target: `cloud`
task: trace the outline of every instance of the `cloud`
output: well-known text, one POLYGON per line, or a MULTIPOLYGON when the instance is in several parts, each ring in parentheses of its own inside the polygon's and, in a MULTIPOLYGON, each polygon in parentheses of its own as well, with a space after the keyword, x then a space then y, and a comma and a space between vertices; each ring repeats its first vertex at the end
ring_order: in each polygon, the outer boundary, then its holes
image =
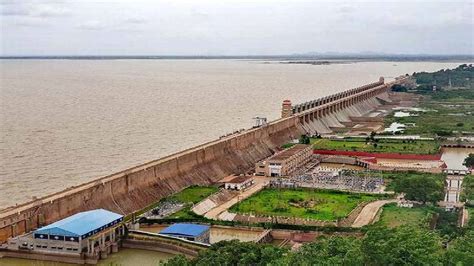
POLYGON ((106 25, 103 23, 99 21, 95 20, 88 20, 90 21, 86 21, 78 25, 77 26, 76 28, 87 30, 101 30, 106 28, 106 25))
POLYGON ((339 8, 336 10, 340 13, 345 13, 343 14, 351 13, 355 10, 354 7, 350 6, 343 6, 339 8))
POLYGON ((31 17, 32 16, 39 17, 61 17, 70 14, 70 11, 66 8, 62 6, 51 5, 43 4, 39 4, 41 5, 36 5, 30 12, 31 17))
POLYGON ((148 21, 146 19, 140 18, 128 18, 123 21, 123 22, 127 24, 146 24, 148 21))
POLYGON ((24 16, 26 17, 19 17, 9 23, 10 25, 14 25, 20 27, 35 27, 42 28, 50 26, 44 19, 36 17, 28 17, 24 16))
POLYGON ((12 1, 2 1, 1 15, 4 16, 34 17, 44 18, 53 17, 61 17, 70 14, 70 10, 63 5, 62 3, 58 2, 49 2, 27 1, 20 1, 16 2, 12 1))

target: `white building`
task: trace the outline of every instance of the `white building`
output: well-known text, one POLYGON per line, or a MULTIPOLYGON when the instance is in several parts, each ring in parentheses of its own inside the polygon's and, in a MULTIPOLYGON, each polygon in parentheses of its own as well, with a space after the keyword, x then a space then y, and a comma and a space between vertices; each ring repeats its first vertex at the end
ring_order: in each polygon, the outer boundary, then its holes
POLYGON ((243 190, 253 185, 254 183, 254 179, 250 176, 235 176, 235 177, 225 182, 225 189, 234 190, 243 190))

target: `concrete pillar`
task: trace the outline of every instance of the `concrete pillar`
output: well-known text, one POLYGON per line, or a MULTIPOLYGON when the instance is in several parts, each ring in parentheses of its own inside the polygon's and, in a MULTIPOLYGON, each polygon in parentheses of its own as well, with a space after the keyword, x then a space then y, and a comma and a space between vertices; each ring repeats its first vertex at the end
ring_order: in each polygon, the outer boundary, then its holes
POLYGON ((99 255, 100 253, 100 259, 106 259, 108 256, 107 251, 104 247, 103 251, 101 248, 99 255))
POLYGON ((282 106, 281 117, 284 118, 289 117, 291 116, 293 112, 292 111, 292 104, 290 100, 285 100, 284 102, 283 100, 282 106))
POLYGON ((112 246, 111 252, 114 253, 118 252, 118 244, 117 243, 113 243, 112 246))

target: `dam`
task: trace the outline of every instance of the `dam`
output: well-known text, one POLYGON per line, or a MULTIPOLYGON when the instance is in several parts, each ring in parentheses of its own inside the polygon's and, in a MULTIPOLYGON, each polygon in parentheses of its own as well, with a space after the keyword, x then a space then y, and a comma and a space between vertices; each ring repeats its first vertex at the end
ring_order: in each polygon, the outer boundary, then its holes
POLYGON ((0 210, 0 243, 4 243, 9 237, 20 235, 78 212, 99 208, 103 208, 126 215, 141 209, 190 185, 203 185, 210 184, 229 174, 246 172, 254 167, 254 163, 273 154, 281 145, 304 134, 325 134, 341 130, 357 123, 360 118, 380 106, 391 103, 389 92, 392 85, 405 82, 405 77, 386 84, 382 78, 376 82, 340 93, 294 106, 284 102, 282 117, 263 126, 239 132, 138 166, 76 186, 20 205, 0 210))

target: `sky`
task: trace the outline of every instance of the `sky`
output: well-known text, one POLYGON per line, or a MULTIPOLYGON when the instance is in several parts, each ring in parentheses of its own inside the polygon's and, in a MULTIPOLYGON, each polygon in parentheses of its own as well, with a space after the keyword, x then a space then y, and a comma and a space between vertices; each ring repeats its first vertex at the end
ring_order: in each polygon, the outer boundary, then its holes
POLYGON ((222 55, 272 55, 318 53, 375 53, 398 54, 474 54, 473 1, 356 1, 242 0, 157 0, 153 1, 137 0, 100 0, 0 0, 0 55, 222 55))

